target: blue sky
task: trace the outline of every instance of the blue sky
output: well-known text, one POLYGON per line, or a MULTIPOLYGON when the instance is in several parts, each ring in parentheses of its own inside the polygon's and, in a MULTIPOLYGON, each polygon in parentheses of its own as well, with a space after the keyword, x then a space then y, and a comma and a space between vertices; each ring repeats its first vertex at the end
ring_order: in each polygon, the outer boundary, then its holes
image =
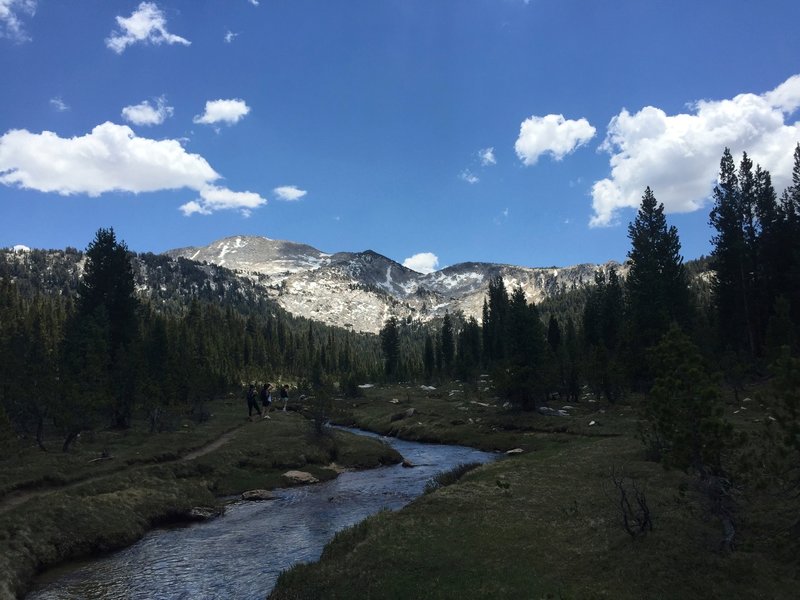
POLYGON ((422 271, 470 260, 542 266, 623 260, 629 247, 626 228, 648 184, 679 231, 686 259, 710 252, 709 197, 723 147, 730 146, 737 157, 745 150, 770 172, 779 191, 789 182, 793 149, 800 139, 800 38, 793 25, 800 21, 800 3, 793 1, 742 2, 511 0, 164 0, 153 2, 95 0, 0 0, 0 246, 85 247, 99 227, 112 226, 132 250, 156 252, 244 233, 303 242, 325 251, 372 249, 422 271))

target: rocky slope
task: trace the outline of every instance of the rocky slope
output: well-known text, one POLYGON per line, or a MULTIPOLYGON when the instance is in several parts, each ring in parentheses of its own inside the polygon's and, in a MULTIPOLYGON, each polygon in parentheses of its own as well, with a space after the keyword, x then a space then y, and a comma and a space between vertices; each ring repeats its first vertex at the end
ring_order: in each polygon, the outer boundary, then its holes
POLYGON ((217 241, 207 246, 183 248, 167 251, 167 255, 226 267, 235 271, 240 277, 257 282, 264 292, 293 314, 360 331, 377 332, 390 315, 426 321, 443 316, 447 312, 462 311, 466 317, 473 316, 480 321, 482 305, 491 279, 500 275, 509 290, 521 285, 529 301, 538 302, 549 296, 593 282, 595 272, 616 267, 624 276, 625 266, 612 262, 601 265, 585 264, 561 268, 532 268, 489 263, 460 263, 429 274, 420 274, 371 250, 357 253, 325 253, 307 245, 259 237, 237 236, 217 241))

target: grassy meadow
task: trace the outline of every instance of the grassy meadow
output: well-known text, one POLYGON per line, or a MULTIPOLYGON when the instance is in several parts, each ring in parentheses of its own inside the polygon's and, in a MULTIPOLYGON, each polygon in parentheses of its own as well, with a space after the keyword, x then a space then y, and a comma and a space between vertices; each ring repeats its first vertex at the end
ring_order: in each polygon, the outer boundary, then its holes
POLYGON ((217 401, 210 406, 212 416, 203 424, 184 419, 173 432, 149 434, 142 422, 125 431, 102 431, 82 436, 71 453, 61 453, 56 439, 51 452, 43 452, 30 443, 10 443, 0 458, 0 598, 11 598, 24 592, 34 574, 64 561, 95 555, 129 545, 152 527, 189 518, 192 507, 221 508, 226 498, 250 489, 283 487, 293 484, 280 476, 289 469, 300 469, 322 480, 334 478, 341 468, 363 468, 400 461, 400 455, 375 440, 339 431, 321 436, 315 434, 312 422, 296 412, 272 412, 269 420, 248 420, 244 400, 231 398, 217 401))
MULTIPOLYGON (((564 417, 514 412, 483 392, 456 385, 434 391, 415 387, 371 388, 359 399, 337 401, 335 409, 338 421, 410 439, 466 444, 490 450, 522 448, 523 452, 469 471, 452 484, 426 494, 399 512, 383 512, 338 535, 327 547, 319 563, 298 566, 282 574, 270 599, 328 598, 399 598, 708 599, 796 599, 798 579, 796 500, 757 488, 737 496, 735 552, 721 551, 722 527, 692 477, 647 460, 637 433, 638 408, 636 397, 612 406, 583 399, 564 417), (633 483, 643 492, 652 517, 652 531, 634 538, 623 529, 620 493, 612 481, 612 471, 621 479, 633 506, 633 483)), ((727 415, 736 428, 757 437, 766 413, 757 398, 758 390, 751 390, 753 397, 738 403, 729 397, 727 415)))

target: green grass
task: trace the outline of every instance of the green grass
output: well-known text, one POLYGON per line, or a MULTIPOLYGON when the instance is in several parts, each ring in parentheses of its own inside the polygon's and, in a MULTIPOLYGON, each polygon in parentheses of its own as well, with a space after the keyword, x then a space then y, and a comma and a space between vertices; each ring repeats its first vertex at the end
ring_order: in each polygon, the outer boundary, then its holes
POLYGON ((21 446, 0 465, 0 478, 7 493, 0 496, 0 598, 11 598, 22 592, 36 573, 64 561, 95 555, 129 545, 154 526, 184 519, 193 506, 212 506, 220 503, 220 497, 237 495, 248 489, 287 486, 281 474, 293 468, 309 472, 320 480, 333 479, 341 468, 366 468, 400 461, 400 454, 376 440, 339 431, 320 436, 314 435, 311 422, 294 412, 271 413, 271 420, 246 421, 239 402, 218 401, 213 406, 214 417, 202 425, 188 424, 175 432, 151 435, 135 427, 129 432, 98 432, 93 439, 82 438, 73 454, 47 453, 21 446), (225 442, 213 451, 188 461, 181 457, 218 439, 224 434, 225 442), (105 449, 114 459, 88 463, 105 449))
POLYGON ((0 458, 0 497, 17 490, 26 490, 51 487, 122 470, 134 465, 149 464, 177 458, 189 451, 200 447, 244 422, 243 402, 236 399, 215 401, 212 406, 212 416, 207 422, 199 424, 187 418, 181 419, 175 432, 150 434, 145 421, 135 421, 129 430, 105 430, 82 434, 69 453, 60 452, 62 439, 52 434, 46 438, 46 445, 50 451, 43 452, 31 442, 17 444, 0 458), (107 451, 113 459, 88 462, 101 456, 107 451))
MULTIPOLYGON (((409 388, 370 389, 364 399, 340 403, 340 420, 414 439, 464 443, 485 448, 525 448, 525 453, 473 469, 453 484, 423 496, 399 512, 383 512, 336 536, 318 563, 298 566, 281 575, 271 598, 505 598, 634 599, 795 599, 798 587, 797 539, 791 537, 791 525, 797 518, 796 501, 754 489, 740 499, 736 552, 726 554, 718 549, 723 533, 688 475, 645 460, 643 449, 636 435, 637 398, 615 406, 583 402, 566 418, 517 413, 497 407, 492 399, 477 400, 494 406, 483 407, 444 390, 439 397, 409 388), (645 536, 633 540, 623 529, 610 472, 620 468, 646 491, 655 529, 645 536), (412 406, 416 415, 392 422, 391 416, 412 406), (447 421, 464 421, 447 428, 447 421)), ((744 412, 730 401, 727 413, 738 429, 757 433, 765 414, 755 399, 744 412)))

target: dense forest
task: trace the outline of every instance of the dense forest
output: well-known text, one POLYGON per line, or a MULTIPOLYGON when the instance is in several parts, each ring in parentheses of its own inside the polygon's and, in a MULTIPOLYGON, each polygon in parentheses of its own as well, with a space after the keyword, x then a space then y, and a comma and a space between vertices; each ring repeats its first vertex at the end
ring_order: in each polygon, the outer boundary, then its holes
POLYGON ((134 256, 110 229, 100 229, 84 255, 72 248, 54 254, 36 250, 19 255, 4 254, 0 266, 0 428, 34 440, 45 450, 55 437, 66 452, 79 432, 100 427, 128 428, 134 415, 148 419, 152 432, 171 428, 187 413, 199 421, 207 418, 207 401, 226 392, 239 394, 243 383, 288 381, 302 389, 377 377, 382 371, 379 345, 374 337, 333 328, 290 315, 255 292, 246 281, 225 270, 150 254, 134 256), (76 264, 84 262, 82 278, 76 264))

